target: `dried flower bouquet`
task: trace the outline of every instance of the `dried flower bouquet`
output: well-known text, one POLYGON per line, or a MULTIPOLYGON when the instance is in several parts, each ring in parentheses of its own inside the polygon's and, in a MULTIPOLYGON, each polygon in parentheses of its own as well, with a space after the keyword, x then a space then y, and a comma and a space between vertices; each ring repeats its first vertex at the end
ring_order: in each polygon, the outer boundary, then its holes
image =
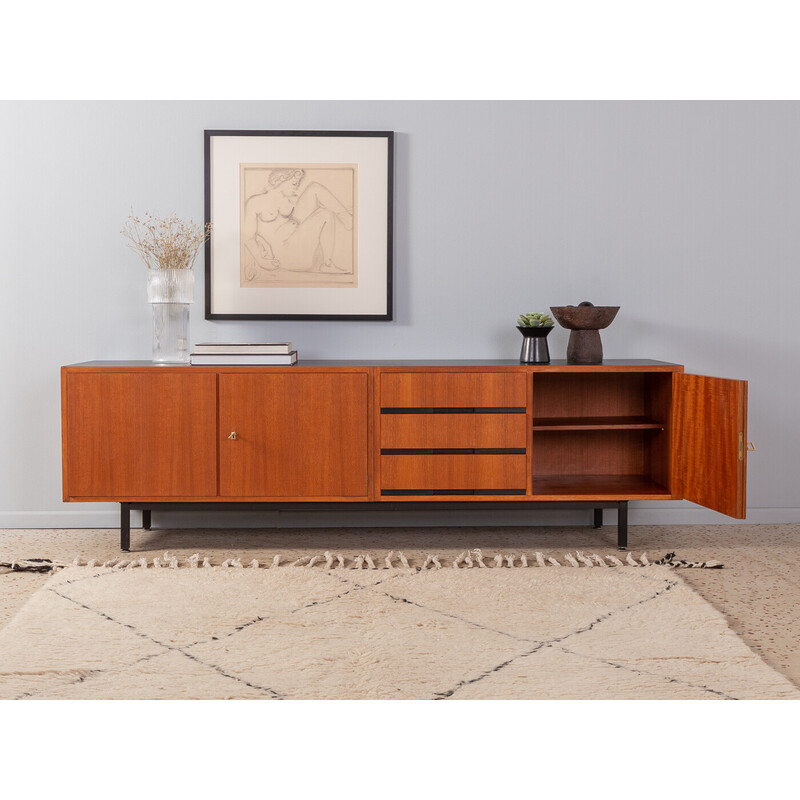
POLYGON ((211 222, 202 227, 190 220, 186 221, 173 214, 167 217, 158 217, 146 211, 143 219, 131 213, 128 217, 121 231, 122 235, 129 240, 129 247, 140 255, 149 269, 170 269, 191 270, 198 254, 211 233, 211 222))

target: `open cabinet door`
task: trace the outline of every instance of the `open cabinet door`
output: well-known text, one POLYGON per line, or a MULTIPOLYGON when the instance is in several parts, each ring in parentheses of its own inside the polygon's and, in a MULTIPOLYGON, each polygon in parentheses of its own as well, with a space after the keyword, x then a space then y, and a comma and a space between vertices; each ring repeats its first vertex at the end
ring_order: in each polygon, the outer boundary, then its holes
POLYGON ((686 499, 734 518, 745 519, 747 382, 679 373, 673 374, 673 450, 672 457, 674 494, 679 499, 686 499))

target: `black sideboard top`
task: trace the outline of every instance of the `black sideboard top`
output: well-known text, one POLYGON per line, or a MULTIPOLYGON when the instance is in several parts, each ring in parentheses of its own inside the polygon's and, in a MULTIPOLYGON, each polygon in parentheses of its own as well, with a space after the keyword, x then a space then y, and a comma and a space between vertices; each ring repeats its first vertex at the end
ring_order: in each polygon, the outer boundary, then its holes
MULTIPOLYGON (((673 363, 646 359, 608 359, 598 364, 584 365, 570 364, 565 360, 553 360, 548 364, 522 364, 516 359, 461 359, 449 360, 445 359, 363 360, 313 360, 299 359, 295 366, 300 367, 446 367, 509 367, 513 366, 528 367, 545 370, 549 367, 565 367, 563 366, 594 368, 599 367, 669 367, 678 365, 673 363)), ((174 368, 186 368, 190 366, 186 364, 157 364, 151 361, 141 360, 121 360, 111 361, 95 360, 68 365, 72 367, 141 367, 154 366, 174 368)), ((193 369, 213 366, 206 364, 193 369)), ((242 368, 254 368, 246 365, 242 368)), ((295 368, 287 366, 282 368, 295 368)))

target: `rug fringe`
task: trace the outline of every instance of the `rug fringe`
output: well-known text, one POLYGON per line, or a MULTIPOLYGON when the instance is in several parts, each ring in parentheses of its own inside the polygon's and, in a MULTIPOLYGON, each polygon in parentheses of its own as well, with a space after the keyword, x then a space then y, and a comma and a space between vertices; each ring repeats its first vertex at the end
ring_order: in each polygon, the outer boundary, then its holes
MULTIPOLYGON (((427 553, 421 565, 412 565, 401 551, 390 551, 383 560, 383 566, 377 565, 369 553, 358 553, 348 565, 348 559, 339 553, 325 551, 311 556, 303 556, 291 562, 284 562, 281 554, 275 555, 269 565, 253 558, 247 565, 242 563, 241 557, 227 558, 218 565, 213 564, 211 557, 196 554, 182 559, 167 552, 150 560, 145 557, 129 560, 116 558, 103 561, 92 559, 85 563, 81 557, 77 557, 70 563, 55 562, 48 559, 22 559, 0 563, 0 567, 9 571, 52 572, 71 566, 108 569, 112 571, 153 568, 158 569, 199 568, 265 569, 286 566, 312 568, 321 568, 325 570, 344 569, 402 569, 413 572, 443 569, 443 564, 437 554, 427 553)), ((636 558, 631 551, 627 553, 624 562, 612 554, 602 555, 580 551, 564 553, 562 561, 536 550, 530 563, 526 554, 496 553, 487 564, 480 549, 464 550, 449 564, 453 569, 472 569, 476 563, 479 568, 534 568, 570 566, 574 568, 603 568, 665 566, 672 568, 720 569, 724 567, 723 562, 717 560, 701 561, 689 561, 677 558, 673 551, 652 562, 644 551, 636 558)))

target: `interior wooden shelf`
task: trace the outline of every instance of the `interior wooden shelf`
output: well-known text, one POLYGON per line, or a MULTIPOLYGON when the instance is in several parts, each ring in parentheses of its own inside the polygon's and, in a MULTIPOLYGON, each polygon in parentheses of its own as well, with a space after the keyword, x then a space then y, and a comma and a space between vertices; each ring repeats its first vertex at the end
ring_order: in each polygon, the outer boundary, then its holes
POLYGON ((592 430, 663 430, 665 424, 644 416, 599 416, 595 417, 542 417, 533 419, 533 431, 569 431, 592 430))
POLYGON ((595 497, 599 499, 616 499, 616 497, 632 499, 666 499, 672 497, 669 491, 646 475, 544 475, 534 477, 532 483, 532 493, 537 496, 542 495, 566 498, 595 497))

